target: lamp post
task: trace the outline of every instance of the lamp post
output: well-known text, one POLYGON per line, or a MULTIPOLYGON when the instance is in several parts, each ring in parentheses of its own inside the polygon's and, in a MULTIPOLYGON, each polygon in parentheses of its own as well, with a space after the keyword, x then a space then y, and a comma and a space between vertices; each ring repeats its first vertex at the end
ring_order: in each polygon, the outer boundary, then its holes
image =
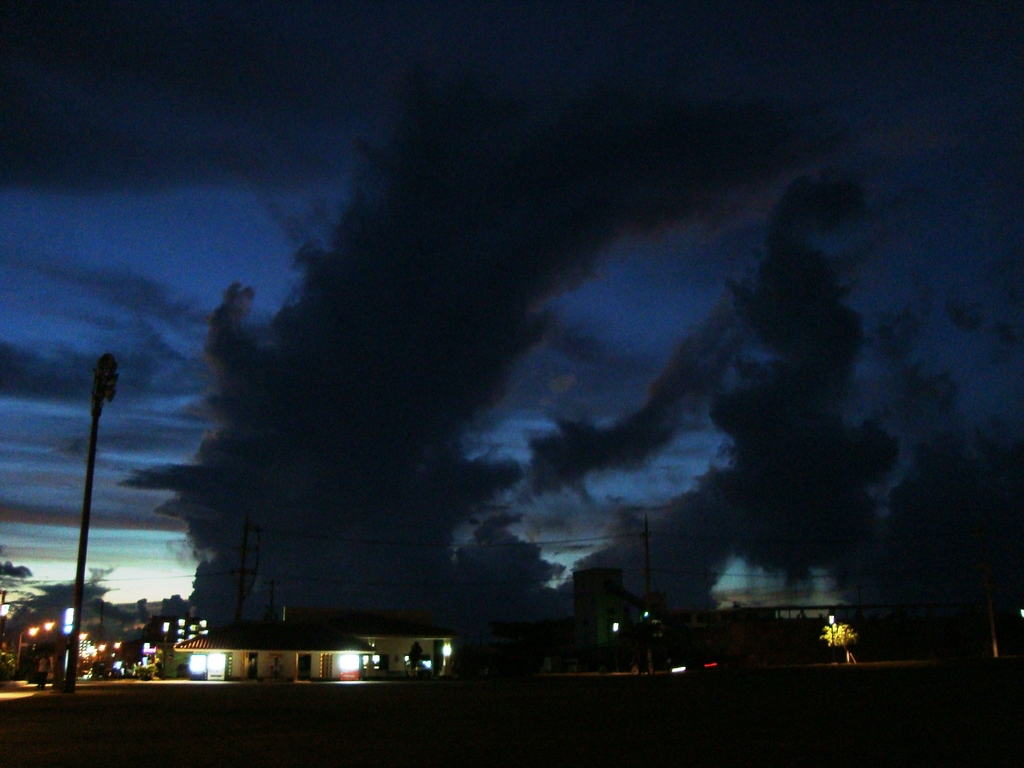
POLYGON ((39 631, 39 627, 31 627, 26 629, 25 629, 20 632, 17 652, 16 665, 16 670, 20 670, 20 661, 22 652, 23 638, 26 632, 33 638, 39 631))
POLYGON ((74 593, 74 609, 67 668, 64 680, 64 693, 73 693, 75 689, 80 649, 79 633, 81 628, 85 570, 94 469, 99 420, 104 402, 111 402, 116 392, 116 383, 118 378, 116 361, 112 353, 106 353, 100 357, 94 370, 94 379, 91 400, 91 430, 89 443, 81 525, 74 593))
POLYGON ((20 661, 22 653, 23 641, 24 636, 27 632, 31 637, 35 637, 41 629, 48 632, 53 628, 55 622, 46 622, 40 627, 30 627, 22 630, 19 636, 18 646, 16 660, 16 669, 20 669, 20 661))

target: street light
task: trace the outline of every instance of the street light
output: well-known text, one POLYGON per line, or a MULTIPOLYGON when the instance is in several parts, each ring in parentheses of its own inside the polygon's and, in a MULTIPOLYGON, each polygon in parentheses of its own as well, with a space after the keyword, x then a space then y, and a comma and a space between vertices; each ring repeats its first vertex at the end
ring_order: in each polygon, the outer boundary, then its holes
POLYGON ((28 633, 30 637, 35 637, 41 629, 47 632, 51 631, 55 624, 54 622, 46 622, 40 627, 30 627, 22 630, 19 635, 19 639, 16 660, 16 670, 20 669, 20 663, 22 651, 24 634, 28 633))
POLYGON ((16 670, 20 670, 20 661, 22 652, 23 638, 26 632, 33 638, 39 631, 39 627, 31 627, 26 629, 25 629, 20 633, 19 638, 16 662, 16 670))
POLYGON ((87 548, 98 425, 104 402, 110 402, 116 393, 116 383, 118 378, 116 361, 112 353, 106 353, 100 357, 94 370, 94 380, 91 401, 91 430, 89 443, 81 525, 74 594, 74 604, 73 623, 70 634, 73 641, 70 645, 64 681, 64 692, 73 693, 75 689, 80 649, 78 639, 81 629, 86 557, 87 548))

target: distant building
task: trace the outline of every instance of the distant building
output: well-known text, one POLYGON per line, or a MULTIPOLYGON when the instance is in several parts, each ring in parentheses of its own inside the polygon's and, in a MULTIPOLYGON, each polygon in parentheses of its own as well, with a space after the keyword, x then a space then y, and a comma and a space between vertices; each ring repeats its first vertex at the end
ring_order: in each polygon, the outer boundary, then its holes
POLYGON ((623 598, 622 569, 594 568, 574 571, 574 634, 577 647, 584 648, 608 646, 614 642, 618 628, 622 627, 626 620, 626 612, 623 598))
POLYGON ((316 625, 291 625, 280 622, 237 622, 177 644, 175 651, 181 667, 175 670, 179 675, 204 680, 325 680, 358 679, 364 658, 370 658, 375 651, 369 644, 334 628, 316 625))
POLYGON ((207 620, 191 616, 159 615, 151 617, 142 629, 139 637, 122 643, 118 655, 123 665, 129 669, 137 664, 149 665, 166 655, 168 663, 164 665, 166 673, 172 675, 176 664, 174 649, 176 643, 198 637, 208 631, 207 620))

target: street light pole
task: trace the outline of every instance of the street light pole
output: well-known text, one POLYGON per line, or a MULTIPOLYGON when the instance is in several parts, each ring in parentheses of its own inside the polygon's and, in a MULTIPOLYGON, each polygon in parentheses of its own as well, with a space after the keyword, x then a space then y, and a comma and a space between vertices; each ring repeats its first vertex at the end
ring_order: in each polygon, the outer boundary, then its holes
POLYGON ((30 627, 32 628, 23 629, 19 635, 16 663, 16 671, 20 669, 24 633, 28 632, 30 636, 34 637, 38 633, 39 629, 38 627, 30 627))
POLYGON ((99 420, 104 402, 111 402, 116 392, 116 383, 118 378, 116 361, 112 353, 106 353, 100 357, 94 370, 94 378, 91 402, 91 428, 87 464, 74 594, 74 608, 69 646, 68 662, 64 680, 64 693, 73 693, 75 689, 80 649, 79 635, 81 629, 85 571, 94 469, 99 420))

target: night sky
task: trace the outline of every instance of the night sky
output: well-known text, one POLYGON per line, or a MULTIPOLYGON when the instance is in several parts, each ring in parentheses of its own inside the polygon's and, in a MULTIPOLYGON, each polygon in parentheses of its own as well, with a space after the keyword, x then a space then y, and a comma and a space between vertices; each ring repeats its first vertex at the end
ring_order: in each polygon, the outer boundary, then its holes
POLYGON ((274 587, 276 605, 431 609, 437 621, 475 635, 491 620, 521 621, 569 615, 573 566, 622 566, 628 588, 642 590, 642 521, 650 519, 653 586, 674 606, 983 601, 982 527, 999 606, 1024 602, 1024 13, 1020 3, 162 3, 3 2, 0 30, 0 582, 28 618, 70 603, 88 434, 92 366, 108 350, 119 359, 119 392, 102 416, 89 557, 90 593, 127 622, 190 598, 198 614, 219 622, 233 616, 244 519, 261 526, 259 571, 244 614, 261 617, 274 587))

